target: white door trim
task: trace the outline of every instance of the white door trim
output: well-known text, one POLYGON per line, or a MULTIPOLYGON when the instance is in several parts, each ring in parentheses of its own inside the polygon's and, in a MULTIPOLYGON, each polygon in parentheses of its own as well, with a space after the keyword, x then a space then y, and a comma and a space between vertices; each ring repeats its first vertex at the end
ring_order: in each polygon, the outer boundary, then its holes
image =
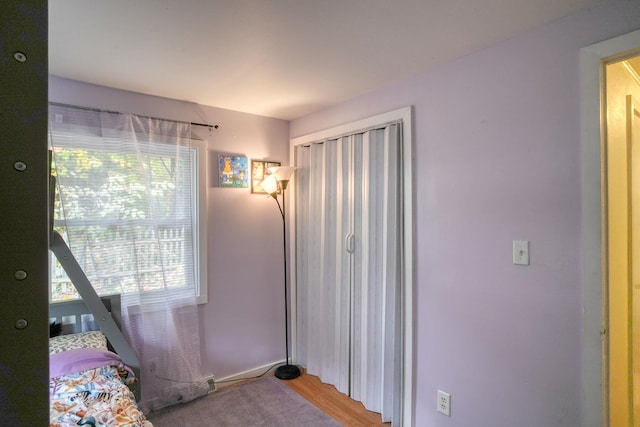
POLYGON ((603 291, 605 268, 603 237, 603 188, 602 175, 603 167, 602 144, 605 121, 602 95, 603 81, 603 63, 630 55, 640 47, 640 30, 584 48, 580 50, 581 134, 582 233, 582 288, 583 292, 582 345, 583 426, 608 425, 608 419, 603 360, 604 350, 602 338, 606 338, 606 320, 603 310, 606 300, 606 296, 603 291))

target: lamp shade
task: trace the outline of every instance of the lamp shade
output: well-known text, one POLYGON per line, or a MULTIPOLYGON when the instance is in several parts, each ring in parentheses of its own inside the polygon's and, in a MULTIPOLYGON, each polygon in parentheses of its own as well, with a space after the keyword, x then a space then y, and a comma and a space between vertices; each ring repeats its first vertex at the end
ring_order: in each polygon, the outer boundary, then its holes
POLYGON ((289 180, 295 169, 295 167, 289 166, 281 166, 277 167, 273 167, 269 168, 269 171, 274 175, 278 182, 279 181, 289 181, 289 180))
POLYGON ((278 183, 275 175, 273 174, 272 174, 262 181, 261 186, 265 192, 271 195, 277 194, 278 190, 278 183))

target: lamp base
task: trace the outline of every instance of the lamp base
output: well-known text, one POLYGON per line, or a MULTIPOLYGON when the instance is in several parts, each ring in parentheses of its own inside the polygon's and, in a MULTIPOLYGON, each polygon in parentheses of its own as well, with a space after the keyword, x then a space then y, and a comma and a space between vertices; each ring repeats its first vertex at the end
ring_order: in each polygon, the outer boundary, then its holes
POLYGON ((300 370, 297 366, 288 364, 284 365, 278 367, 275 371, 275 376, 282 380, 289 380, 297 378, 301 375, 300 370))

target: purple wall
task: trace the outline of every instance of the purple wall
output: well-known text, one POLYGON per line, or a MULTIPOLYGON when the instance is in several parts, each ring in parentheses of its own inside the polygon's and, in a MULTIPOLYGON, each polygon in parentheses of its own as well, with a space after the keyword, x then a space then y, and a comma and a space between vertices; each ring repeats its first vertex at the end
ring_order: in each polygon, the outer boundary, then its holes
POLYGON ((50 76, 49 101, 198 123, 218 124, 220 129, 210 132, 205 128, 194 127, 193 132, 208 142, 209 176, 207 185, 208 213, 209 303, 200 307, 202 335, 204 373, 221 378, 284 359, 284 315, 282 281, 282 240, 281 221, 276 204, 263 195, 251 194, 249 189, 221 188, 217 186, 217 153, 246 155, 250 158, 288 162, 289 123, 285 121, 103 87, 58 78, 50 76))
MULTIPOLYGON (((218 124, 221 128, 210 135, 205 129, 198 131, 208 143, 211 162, 219 151, 288 162, 288 139, 409 105, 414 105, 414 186, 416 245, 414 378, 415 426, 506 427, 581 426, 581 291, 579 67, 579 48, 640 28, 640 1, 609 0, 597 8, 575 14, 517 38, 493 46, 449 64, 321 112, 289 122, 54 78, 50 79, 50 101, 66 103, 173 119, 218 124), (524 267, 511 264, 511 240, 531 240, 531 266, 524 267), (434 410, 437 388, 452 394, 452 418, 445 417, 434 410)), ((244 190, 215 188, 211 176, 208 188, 209 262, 209 304, 201 306, 205 372, 221 378, 283 358, 281 273, 280 246, 279 216, 273 202, 244 190)))
POLYGON ((415 426, 501 427, 578 426, 582 423, 581 330, 580 125, 579 48, 640 28, 640 2, 610 1, 595 9, 584 11, 402 82, 291 122, 292 138, 409 105, 414 105, 414 187, 416 244, 414 377, 415 426), (531 266, 513 266, 511 260, 511 240, 530 240, 531 266), (436 413, 436 389, 442 389, 452 394, 452 418, 436 413))

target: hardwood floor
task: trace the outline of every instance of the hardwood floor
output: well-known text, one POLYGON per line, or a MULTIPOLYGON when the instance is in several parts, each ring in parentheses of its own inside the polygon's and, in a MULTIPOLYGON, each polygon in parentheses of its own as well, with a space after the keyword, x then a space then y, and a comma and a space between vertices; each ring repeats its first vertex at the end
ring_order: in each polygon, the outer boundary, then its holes
POLYGON ((390 427, 390 423, 383 423, 380 414, 366 410, 362 404, 351 399, 347 396, 341 393, 333 386, 322 383, 318 377, 303 372, 301 376, 295 379, 284 381, 288 386, 313 403, 340 423, 345 426, 351 427, 378 426, 390 427))

